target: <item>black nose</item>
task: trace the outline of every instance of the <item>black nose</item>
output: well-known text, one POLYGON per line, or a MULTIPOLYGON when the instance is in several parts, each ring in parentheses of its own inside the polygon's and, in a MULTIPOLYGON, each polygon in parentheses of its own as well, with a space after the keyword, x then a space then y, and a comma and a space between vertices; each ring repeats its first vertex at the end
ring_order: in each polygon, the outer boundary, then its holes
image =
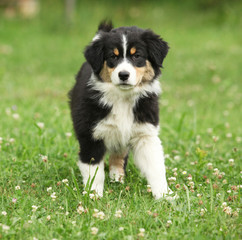
POLYGON ((121 71, 120 73, 119 71, 119 75, 118 73, 120 80, 124 81, 128 79, 130 74, 128 73, 130 72, 125 71, 121 71))

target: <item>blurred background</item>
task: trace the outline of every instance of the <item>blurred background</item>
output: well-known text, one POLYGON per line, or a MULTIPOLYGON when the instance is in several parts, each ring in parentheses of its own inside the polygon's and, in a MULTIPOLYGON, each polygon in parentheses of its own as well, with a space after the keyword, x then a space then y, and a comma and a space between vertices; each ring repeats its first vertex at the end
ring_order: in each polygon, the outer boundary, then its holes
POLYGON ((242 1, 232 0, 187 0, 181 1, 149 0, 118 1, 104 0, 95 1, 63 0, 0 0, 0 96, 3 112, 7 107, 17 112, 15 105, 22 114, 22 119, 32 117, 38 117, 42 120, 51 121, 51 114, 48 118, 44 117, 52 112, 56 114, 56 121, 64 111, 62 126, 72 129, 69 114, 67 93, 74 83, 74 77, 84 60, 83 51, 95 34, 99 22, 104 19, 111 19, 115 27, 130 25, 136 25, 142 28, 151 28, 170 44, 170 50, 164 64, 163 75, 161 80, 163 87, 163 95, 161 115, 165 122, 169 122, 166 128, 175 128, 185 112, 188 117, 186 123, 188 128, 196 116, 200 127, 221 124, 225 118, 236 126, 235 131, 241 130, 239 119, 237 115, 241 110, 241 104, 242 26, 241 12, 242 8, 242 1))

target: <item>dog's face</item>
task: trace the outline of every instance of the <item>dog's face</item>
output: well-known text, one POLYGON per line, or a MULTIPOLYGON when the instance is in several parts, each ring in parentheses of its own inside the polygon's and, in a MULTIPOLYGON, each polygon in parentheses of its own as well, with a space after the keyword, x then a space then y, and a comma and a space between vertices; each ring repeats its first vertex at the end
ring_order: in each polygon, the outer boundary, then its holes
POLYGON ((85 54, 86 59, 92 67, 93 71, 102 82, 109 82, 122 89, 131 89, 137 86, 151 81, 160 74, 160 67, 162 67, 162 63, 168 51, 168 44, 160 38, 160 37, 149 30, 145 30, 134 27, 124 27, 113 29, 111 25, 104 24, 99 26, 99 30, 92 42, 86 49, 85 54))

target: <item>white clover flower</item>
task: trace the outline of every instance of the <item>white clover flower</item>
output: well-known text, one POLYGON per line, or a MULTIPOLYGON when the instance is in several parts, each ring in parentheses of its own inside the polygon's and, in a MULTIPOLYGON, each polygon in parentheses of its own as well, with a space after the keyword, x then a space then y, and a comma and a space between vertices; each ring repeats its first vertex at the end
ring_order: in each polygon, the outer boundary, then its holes
POLYGON ((97 234, 99 229, 95 227, 92 227, 91 229, 91 233, 92 235, 96 235, 97 234))
POLYGON ((56 192, 53 192, 51 195, 52 201, 55 201, 57 197, 56 194, 56 192))
POLYGON ((168 219, 167 224, 171 225, 173 223, 171 222, 173 221, 169 220, 168 219))
POLYGON ((174 160, 178 161, 179 159, 180 161, 181 157, 177 155, 175 157, 174 155, 174 160))
POLYGON ((213 132, 213 128, 208 128, 207 131, 207 133, 211 134, 213 132))
POLYGON ((124 227, 119 227, 119 231, 123 231, 124 229, 124 227))
POLYGON ((192 180, 192 177, 190 176, 186 178, 190 181, 192 180))
POLYGON ((232 166, 234 165, 234 159, 229 159, 229 165, 232 166))
POLYGON ((2 224, 2 229, 5 233, 6 232, 10 230, 10 227, 4 224, 2 224))
POLYGON ((197 196, 199 198, 203 197, 201 196, 203 195, 198 193, 197 196))
POLYGON ((227 180, 225 178, 222 182, 223 184, 227 184, 227 180))
POLYGON ((170 155, 169 154, 165 154, 164 157, 165 159, 170 158, 170 155))
POLYGON ((213 164, 212 163, 208 163, 207 166, 209 170, 212 170, 213 168, 213 164))
POLYGON ((194 181, 193 183, 192 181, 188 183, 188 185, 193 187, 194 185, 194 181))
POLYGON ((62 182, 67 185, 68 185, 68 179, 63 179, 62 182))
POLYGON ((115 213, 115 217, 120 218, 122 217, 122 211, 121 210, 117 210, 115 213))
POLYGON ((176 177, 171 177, 167 179, 169 180, 167 181, 176 181, 176 177))
POLYGON ((232 137, 232 133, 227 133, 226 136, 227 138, 231 138, 232 137))
POLYGON ((32 220, 28 220, 29 225, 30 224, 34 222, 32 220))
POLYGON ((21 116, 17 113, 13 113, 15 114, 12 114, 13 119, 18 120, 20 117, 21 116))
POLYGON ((7 215, 7 212, 6 211, 2 211, 2 215, 5 216, 7 215))
POLYGON ((175 177, 178 175, 177 172, 175 172, 173 173, 175 177))
POLYGON ((242 138, 240 137, 236 137, 236 142, 240 143, 242 140, 242 138))
POLYGON ((83 195, 87 194, 87 191, 83 191, 82 193, 83 195))
POLYGON ((84 206, 79 205, 77 209, 77 211, 80 215, 81 214, 85 211, 83 207, 84 206))
POLYGON ((231 190, 228 190, 227 193, 231 193, 231 190))
POLYGON ((48 187, 47 190, 47 192, 50 192, 52 189, 52 187, 48 187))
POLYGON ((42 129, 44 128, 45 124, 42 122, 38 122, 36 123, 39 128, 42 129))
POLYGON ((225 203, 224 201, 222 204, 222 207, 226 207, 227 205, 226 201, 225 203))
POLYGON ((98 198, 98 195, 93 193, 90 193, 89 195, 90 199, 95 200, 99 199, 98 198))
POLYGON ((67 136, 65 137, 69 138, 73 135, 72 134, 71 132, 68 132, 64 134, 67 136))
POLYGON ((76 221, 72 221, 72 223, 71 221, 72 225, 76 226, 74 225, 76 225, 76 221))
POLYGON ((221 195, 221 193, 217 193, 216 196, 216 198, 219 198, 221 195))
POLYGON ((69 214, 68 210, 67 212, 66 210, 65 215, 68 216, 69 214))
POLYGON ((41 155, 42 160, 43 162, 47 162, 48 161, 48 157, 46 156, 41 155))
POLYGON ((15 190, 20 190, 21 189, 20 186, 15 186, 15 190))
POLYGON ((213 136, 212 138, 214 142, 217 142, 219 139, 219 137, 217 136, 213 136))
POLYGON ((140 237, 144 237, 145 229, 144 228, 140 228, 139 231, 138 236, 140 237))
POLYGON ((100 211, 98 214, 98 218, 102 220, 103 220, 105 216, 104 212, 100 211))
POLYGON ((177 168, 172 169, 173 172, 176 172, 177 170, 177 168))
POLYGON ((77 191, 77 188, 75 187, 74 186, 73 191, 77 191))
POLYGON ((33 237, 33 240, 39 240, 35 237, 33 237))
POLYGON ((39 207, 35 205, 32 205, 32 212, 36 212, 39 207))
POLYGON ((49 215, 45 218, 49 221, 51 220, 51 216, 49 215))
POLYGON ((182 174, 185 175, 187 174, 187 171, 183 171, 182 174))
POLYGON ((228 206, 224 207, 223 211, 228 215, 231 215, 232 213, 232 208, 228 206))
POLYGON ((204 215, 207 211, 207 209, 205 207, 203 210, 203 207, 200 211, 200 215, 203 216, 204 216, 204 215))
POLYGON ((147 192, 152 192, 151 185, 147 185, 147 192))
POLYGON ((2 136, 1 138, 0 136, 0 144, 2 144, 3 140, 2 136))
POLYGON ((14 138, 10 138, 9 140, 9 144, 10 142, 11 144, 15 142, 15 139, 14 138))

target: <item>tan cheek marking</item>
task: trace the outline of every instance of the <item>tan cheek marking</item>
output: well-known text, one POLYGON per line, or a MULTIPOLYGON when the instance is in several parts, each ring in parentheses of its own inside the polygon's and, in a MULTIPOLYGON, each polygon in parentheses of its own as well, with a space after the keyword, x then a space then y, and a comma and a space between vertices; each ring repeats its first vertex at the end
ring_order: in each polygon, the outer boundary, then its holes
POLYGON ((107 65, 106 60, 103 65, 103 67, 100 73, 100 76, 104 82, 111 82, 111 75, 114 70, 114 68, 109 68, 107 65))
POLYGON ((113 51, 116 56, 119 56, 119 51, 116 47, 114 50, 115 51, 113 51))
POLYGON ((134 48, 133 46, 130 50, 130 54, 132 55, 135 54, 136 50, 135 46, 134 48))
POLYGON ((155 75, 155 74, 150 62, 147 59, 146 64, 146 66, 138 68, 139 67, 136 67, 137 85, 147 82, 151 81, 155 75))

